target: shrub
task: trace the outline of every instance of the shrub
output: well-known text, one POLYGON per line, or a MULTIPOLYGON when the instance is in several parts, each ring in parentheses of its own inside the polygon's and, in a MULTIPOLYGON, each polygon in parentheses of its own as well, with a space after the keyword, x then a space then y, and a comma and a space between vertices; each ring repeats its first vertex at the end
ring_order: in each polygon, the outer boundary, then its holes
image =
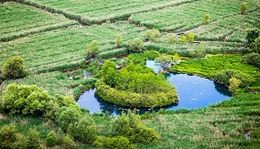
POLYGON ((46 91, 36 86, 23 85, 13 84, 9 84, 4 91, 2 101, 2 107, 4 110, 8 110, 12 113, 18 113, 27 114, 40 115, 44 114, 46 108, 46 104, 50 99, 50 98, 46 91))
POLYGON ((260 33, 260 30, 259 29, 255 29, 253 30, 249 30, 247 33, 246 39, 247 41, 246 46, 250 48, 252 48, 252 43, 256 41, 255 40, 259 37, 260 33))
POLYGON ((120 136, 116 137, 103 137, 99 136, 94 143, 95 146, 100 148, 113 149, 134 149, 137 147, 133 144, 129 142, 128 138, 120 136))
POLYGON ((75 124, 75 126, 73 130, 71 131, 70 132, 72 136, 76 139, 86 143, 91 143, 95 140, 96 134, 96 132, 94 122, 92 118, 88 115, 84 115, 86 116, 80 118, 75 124))
POLYGON ((153 60, 157 58, 158 56, 159 58, 160 53, 156 51, 152 50, 148 50, 150 51, 144 51, 143 56, 144 57, 150 60, 153 60))
POLYGON ((209 15, 206 14, 204 17, 203 22, 204 25, 206 25, 210 23, 210 19, 209 15))
POLYGON ((87 46, 87 54, 86 58, 88 59, 95 58, 97 53, 99 49, 99 43, 98 42, 94 40, 95 41, 93 41, 89 44, 87 46))
POLYGON ((116 82, 117 76, 116 68, 116 64, 114 62, 110 61, 106 61, 102 67, 101 71, 101 75, 99 76, 102 76, 103 81, 107 84, 111 86, 114 86, 116 82))
POLYGON ((37 149, 40 148, 40 134, 37 130, 33 129, 30 129, 28 133, 28 144, 27 148, 37 149))
POLYGON ((117 36, 116 40, 115 41, 116 47, 119 48, 122 46, 122 41, 123 43, 122 36, 117 36))
POLYGON ((260 55, 260 37, 259 37, 256 39, 255 40, 252 44, 252 52, 259 53, 260 55))
POLYGON ((256 53, 252 53, 245 55, 243 58, 245 63, 251 65, 255 66, 260 69, 260 54, 256 53))
POLYGON ((178 39, 174 34, 170 33, 169 32, 166 36, 166 39, 167 43, 172 44, 178 43, 178 39))
POLYGON ((248 14, 247 13, 248 6, 246 2, 242 2, 240 6, 240 10, 242 15, 248 14))
POLYGON ((244 73, 237 70, 229 69, 224 70, 220 71, 215 75, 214 80, 227 86, 231 85, 229 83, 229 79, 233 78, 231 77, 241 80, 241 86, 247 86, 254 82, 256 80, 251 76, 249 75, 244 73))
POLYGON ((241 81, 239 79, 232 77, 229 79, 229 87, 228 87, 230 92, 235 93, 238 88, 240 87, 241 81))
POLYGON ((76 144, 73 139, 72 137, 71 139, 71 137, 67 135, 63 137, 61 142, 62 144, 62 148, 67 149, 72 149, 76 148, 76 144))
POLYGON ((13 79, 22 78, 22 77, 26 76, 25 66, 24 65, 24 61, 22 57, 18 56, 13 56, 15 57, 10 58, 4 63, 2 68, 3 78, 6 79, 13 79))
POLYGON ((198 47, 197 47, 193 50, 190 52, 190 56, 194 58, 204 58, 206 55, 207 54, 205 49, 203 45, 201 44, 199 44, 198 47))
POLYGON ((4 126, 0 128, 0 148, 14 148, 16 147, 14 143, 15 142, 17 141, 17 130, 15 126, 16 125, 11 124, 13 125, 4 125, 4 126))
POLYGON ((57 145, 58 141, 58 139, 56 133, 53 131, 49 132, 47 135, 46 142, 47 146, 51 147, 57 145))
POLYGON ((134 39, 130 41, 129 40, 128 46, 131 52, 139 52, 143 51, 144 45, 144 44, 143 40, 142 40, 138 38, 137 38, 135 39, 134 39))
POLYGON ((75 122, 77 122, 80 118, 82 114, 80 110, 75 108, 66 107, 62 107, 57 111, 56 116, 57 114, 56 121, 61 128, 65 131, 67 132, 72 131, 75 127, 75 122))
POLYGON ((160 139, 160 135, 153 129, 146 126, 141 122, 140 117, 130 112, 126 115, 127 114, 122 114, 121 116, 114 119, 111 124, 111 131, 113 135, 118 136, 123 136, 127 138, 132 142, 137 143, 152 143, 156 142, 160 139))
POLYGON ((188 40, 187 36, 183 34, 184 35, 181 35, 180 39, 181 43, 186 44, 188 40))
POLYGON ((151 29, 147 31, 146 30, 145 36, 147 37, 145 38, 151 41, 156 42, 158 41, 158 38, 160 38, 160 31, 155 29, 151 29))
POLYGON ((195 38, 195 34, 193 32, 189 32, 187 36, 188 41, 192 43, 194 42, 195 38))

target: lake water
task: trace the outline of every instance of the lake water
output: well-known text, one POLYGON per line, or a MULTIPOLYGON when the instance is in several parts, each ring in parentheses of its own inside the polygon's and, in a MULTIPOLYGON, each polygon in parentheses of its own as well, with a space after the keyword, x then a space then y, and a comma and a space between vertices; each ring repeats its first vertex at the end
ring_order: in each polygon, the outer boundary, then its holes
MULTIPOLYGON (((162 108, 166 110, 187 109, 194 109, 206 107, 210 105, 216 104, 226 100, 230 99, 231 95, 228 91, 226 87, 208 79, 193 75, 181 74, 167 74, 167 80, 171 82, 175 86, 179 99, 179 103, 162 108)), ((81 96, 77 102, 81 108, 88 110, 92 113, 97 113, 106 112, 110 114, 115 115, 119 114, 123 111, 127 111, 127 108, 108 103, 103 101, 95 96, 95 88, 87 91, 81 96)), ((153 61, 147 61, 146 66, 152 68, 157 74, 161 70, 160 66, 153 61)), ((152 109, 147 109, 138 109, 140 114, 152 109)), ((157 108, 151 111, 155 111, 161 110, 157 108)))

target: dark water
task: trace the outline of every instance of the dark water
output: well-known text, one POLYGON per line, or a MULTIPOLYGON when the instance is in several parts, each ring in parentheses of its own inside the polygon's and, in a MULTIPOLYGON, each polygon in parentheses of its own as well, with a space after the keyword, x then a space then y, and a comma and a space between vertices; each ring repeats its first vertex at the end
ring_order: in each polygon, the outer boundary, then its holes
MULTIPOLYGON (((205 107, 222 102, 222 101, 230 99, 231 96, 226 87, 216 83, 214 81, 200 77, 184 74, 168 74, 167 78, 175 87, 177 91, 179 98, 179 102, 171 106, 165 107, 163 108, 167 110, 186 109, 195 109, 205 107)), ((106 112, 115 115, 119 114, 123 111, 127 110, 127 108, 117 106, 103 101, 95 96, 95 89, 91 89, 93 90, 86 91, 79 99, 77 103, 79 104, 81 108, 89 110, 92 113, 97 113, 106 112)), ((154 61, 148 61, 146 66, 152 68, 157 74, 161 70, 160 66, 155 64, 154 61)), ((139 109, 139 113, 143 113, 152 109, 139 109)), ((161 109, 154 109, 151 111, 157 111, 161 109)))

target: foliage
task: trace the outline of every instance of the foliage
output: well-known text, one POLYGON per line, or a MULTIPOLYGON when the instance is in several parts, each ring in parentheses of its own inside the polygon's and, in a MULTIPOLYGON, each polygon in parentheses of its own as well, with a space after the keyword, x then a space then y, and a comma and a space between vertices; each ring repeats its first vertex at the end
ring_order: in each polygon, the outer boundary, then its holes
POLYGON ((251 54, 244 55, 244 57, 243 58, 245 63, 251 65, 252 65, 260 69, 260 54, 256 53, 249 53, 251 54))
POLYGON ((203 45, 201 44, 199 44, 195 49, 190 52, 190 56, 193 58, 204 58, 206 55, 206 51, 203 45))
POLYGON ((184 35, 181 35, 180 39, 181 43, 186 44, 188 40, 188 37, 187 36, 183 34, 184 35))
POLYGON ((230 92, 235 93, 238 88, 240 87, 241 81, 239 79, 232 77, 229 79, 229 87, 228 88, 230 92))
POLYGON ((115 41, 116 47, 119 48, 121 47, 123 42, 122 37, 123 36, 118 36, 115 41))
POLYGON ((116 137, 103 137, 99 136, 94 143, 95 146, 97 147, 109 149, 134 149, 137 147, 133 144, 129 142, 128 138, 120 136, 116 137))
POLYGON ((0 148, 16 148, 15 144, 13 143, 17 141, 17 130, 15 126, 16 125, 7 125, 0 128, 0 148))
POLYGON ((95 140, 96 134, 96 132, 94 122, 91 116, 87 115, 84 116, 80 118, 76 121, 75 126, 71 131, 70 129, 70 134, 76 139, 86 143, 91 143, 95 140))
POLYGON ((13 84, 9 84, 5 89, 2 101, 2 108, 6 110, 8 110, 12 113, 34 114, 44 114, 46 108, 46 104, 50 99, 50 98, 47 93, 42 89, 36 86, 21 85, 13 84))
POLYGON ((242 15, 243 15, 247 14, 248 6, 249 5, 245 2, 242 2, 240 6, 240 10, 242 15))
POLYGON ((93 41, 89 44, 87 46, 87 57, 86 58, 88 59, 95 58, 97 53, 99 49, 99 43, 98 42, 94 40, 95 41, 93 41))
POLYGON ((82 114, 80 110, 80 109, 73 108, 67 107, 63 106, 65 107, 60 107, 56 114, 57 115, 56 120, 55 120, 62 129, 66 132, 72 131, 75 127, 75 122, 76 122, 81 118, 81 114, 82 114))
POLYGON ((252 44, 252 51, 256 53, 259 53, 260 55, 260 36, 256 39, 255 40, 252 44))
POLYGON ((172 44, 174 44, 179 42, 177 37, 173 34, 172 33, 168 33, 166 36, 166 39, 167 43, 172 44))
POLYGON ((6 61, 3 65, 2 70, 4 80, 5 79, 15 79, 24 77, 26 74, 24 63, 24 61, 22 57, 18 56, 13 56, 15 57, 10 58, 7 60, 6 61))
POLYGON ((62 140, 62 147, 65 149, 72 149, 76 148, 76 144, 73 139, 74 138, 72 138, 68 135, 67 135, 63 137, 62 140))
POLYGON ((257 38, 258 38, 260 34, 260 30, 258 29, 252 29, 254 30, 249 30, 247 33, 246 37, 247 43, 246 42, 247 47, 252 48, 252 43, 254 43, 257 38))
POLYGON ((255 79, 251 76, 250 75, 237 70, 229 69, 225 69, 227 70, 222 70, 217 73, 216 74, 214 80, 218 82, 226 85, 227 86, 231 85, 228 83, 230 83, 229 79, 234 78, 241 80, 241 86, 247 86, 251 84, 251 83, 255 81, 255 79))
POLYGON ((57 134, 53 131, 52 131, 48 133, 47 136, 46 141, 46 145, 50 147, 57 145, 58 141, 58 139, 57 134))
POLYGON ((161 35, 160 36, 160 31, 155 29, 151 29, 145 32, 147 33, 145 33, 146 39, 147 39, 153 42, 157 42, 161 35))
POLYGON ((116 83, 117 78, 116 65, 114 62, 110 61, 106 61, 102 67, 100 76, 102 76, 104 82, 109 85, 112 86, 114 86, 116 83))
POLYGON ((210 19, 209 15, 205 14, 207 15, 204 15, 203 22, 204 25, 206 25, 210 23, 210 19))
POLYGON ((141 122, 140 117, 130 112, 126 115, 127 114, 122 114, 120 117, 116 118, 112 121, 111 127, 111 131, 113 135, 118 136, 123 136, 128 138, 131 142, 138 143, 153 143, 157 142, 160 138, 160 136, 157 131, 153 129, 148 127, 141 122))
POLYGON ((129 50, 134 53, 137 52, 137 53, 143 51, 144 45, 144 44, 143 40, 139 39, 140 38, 136 38, 134 39, 130 41, 129 40, 128 46, 129 50))
POLYGON ((40 148, 40 134, 37 130, 33 129, 30 129, 28 133, 28 144, 27 148, 37 149, 40 148))
POLYGON ((187 38, 190 43, 193 43, 195 39, 195 34, 193 32, 189 32, 187 35, 187 38))

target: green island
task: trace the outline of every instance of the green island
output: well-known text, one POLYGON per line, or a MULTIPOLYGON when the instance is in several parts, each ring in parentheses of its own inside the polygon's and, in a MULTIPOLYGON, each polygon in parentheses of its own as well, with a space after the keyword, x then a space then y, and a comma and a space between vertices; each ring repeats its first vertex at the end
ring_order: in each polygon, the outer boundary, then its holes
POLYGON ((0 149, 103 149, 125 149, 218 148, 247 148, 260 149, 260 0, 99 0, 0 0, 0 149), (196 91, 202 87, 218 91, 218 95, 226 99, 210 102, 214 98, 214 94, 196 91), (207 95, 203 100, 197 99, 184 99, 182 95, 207 95), (181 78, 177 85, 172 78, 183 73, 187 77, 181 78), (198 82, 190 81, 186 86, 181 83, 189 81, 189 77, 196 77, 198 82), (183 105, 184 101, 193 108, 177 107, 183 105), (188 86, 193 86, 193 90, 185 90, 188 86), (206 101, 211 103, 203 105, 206 101))

